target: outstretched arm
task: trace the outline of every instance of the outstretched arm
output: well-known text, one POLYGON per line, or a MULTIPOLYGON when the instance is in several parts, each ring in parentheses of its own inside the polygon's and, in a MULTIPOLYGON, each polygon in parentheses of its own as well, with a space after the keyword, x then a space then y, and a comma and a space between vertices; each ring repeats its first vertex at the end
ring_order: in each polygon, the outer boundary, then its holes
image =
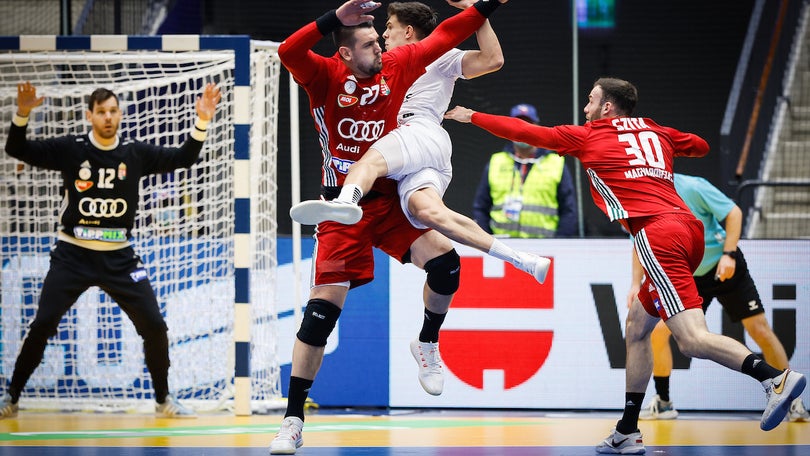
MULTIPOLYGON (((498 70, 504 65, 504 56, 498 39, 488 19, 484 23, 476 32, 476 38, 479 46, 479 50, 471 50, 466 52, 462 60, 462 73, 466 79, 472 79, 498 70)), ((473 5, 476 0, 462 0, 458 1, 446 0, 450 4, 461 9, 465 9, 473 5)))
MULTIPOLYGON (((5 151, 10 156, 34 166, 55 170, 60 170, 60 159, 64 154, 63 138, 56 138, 34 141, 27 140, 26 133, 30 112, 44 102, 44 97, 38 97, 35 86, 27 81, 17 85, 17 110, 12 119, 5 145, 5 151)), ((22 171, 22 164, 17 164, 17 172, 22 171)))
POLYGON ((367 14, 379 7, 381 3, 358 0, 348 0, 336 10, 332 10, 306 25, 292 34, 279 45, 278 55, 282 63, 293 76, 296 82, 305 86, 315 77, 325 58, 313 52, 311 48, 325 36, 342 25, 350 26, 373 20, 373 15, 367 14))
POLYGON ((472 123, 499 137, 513 141, 523 142, 538 148, 548 149, 560 155, 575 155, 586 139, 589 130, 583 126, 565 125, 550 127, 532 124, 519 118, 477 112, 461 106, 457 106, 445 113, 444 118, 458 121, 464 123, 472 123))

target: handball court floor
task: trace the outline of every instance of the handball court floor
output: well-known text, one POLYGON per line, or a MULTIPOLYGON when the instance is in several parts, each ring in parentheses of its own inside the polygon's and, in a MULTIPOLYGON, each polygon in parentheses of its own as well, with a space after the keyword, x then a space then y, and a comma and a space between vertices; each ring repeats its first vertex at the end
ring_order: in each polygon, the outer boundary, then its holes
MULTIPOLYGON (((605 438, 621 412, 569 412, 470 410, 322 410, 309 411, 304 431, 304 445, 296 454, 303 456, 369 455, 488 456, 574 456, 595 454, 594 445, 605 438)), ((17 418, 0 420, 0 455, 29 456, 130 456, 267 455, 269 443, 281 422, 281 414, 238 416, 228 413, 202 414, 196 419, 161 419, 148 414, 106 413, 48 413, 22 410, 17 418)), ((640 422, 648 455, 734 456, 810 456, 810 423, 784 423, 768 433, 759 430, 759 413, 702 413, 683 411, 677 420, 640 422)))

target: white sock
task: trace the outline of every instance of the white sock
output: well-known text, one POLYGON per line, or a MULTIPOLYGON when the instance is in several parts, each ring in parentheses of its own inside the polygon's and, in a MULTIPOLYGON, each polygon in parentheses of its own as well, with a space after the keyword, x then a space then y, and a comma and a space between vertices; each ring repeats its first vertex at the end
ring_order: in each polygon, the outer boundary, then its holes
POLYGON ((353 204, 357 204, 362 197, 363 193, 359 186, 352 184, 345 184, 342 188, 340 193, 336 200, 353 204))
POLYGON ((494 257, 508 262, 515 265, 518 260, 518 256, 516 251, 497 239, 494 239, 493 243, 489 250, 488 254, 494 257))

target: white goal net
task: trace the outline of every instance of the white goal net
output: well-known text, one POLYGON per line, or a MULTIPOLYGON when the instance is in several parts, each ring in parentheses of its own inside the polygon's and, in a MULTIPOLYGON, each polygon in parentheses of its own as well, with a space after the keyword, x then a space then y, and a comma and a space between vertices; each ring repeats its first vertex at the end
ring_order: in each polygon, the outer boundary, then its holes
MULTIPOLYGON (((89 126, 84 117, 89 93, 102 86, 117 93, 123 113, 120 135, 167 146, 180 146, 193 128, 195 99, 208 81, 220 86, 223 95, 198 162, 190 168, 142 178, 140 203, 134 231, 134 249, 143 259, 169 328, 170 356, 169 386, 172 394, 200 409, 229 408, 234 397, 235 357, 235 256, 240 245, 235 240, 236 211, 242 207, 234 190, 250 178, 249 254, 250 312, 250 398, 255 410, 269 407, 280 399, 279 370, 276 353, 276 131, 279 64, 272 46, 250 47, 250 86, 238 86, 237 52, 226 49, 176 52, 160 51, 0 51, 0 141, 3 145, 16 107, 16 84, 28 80, 46 101, 32 112, 27 133, 29 140, 88 132, 89 126), (249 148, 249 176, 240 175, 237 155, 244 127, 250 130, 245 146, 249 148)), ((55 408, 63 410, 141 409, 153 406, 152 382, 143 360, 142 340, 118 305, 96 287, 87 290, 61 320, 57 336, 50 339, 43 360, 27 384, 20 401, 21 408, 55 408)), ((55 240, 62 197, 60 173, 24 165, 4 153, 0 155, 0 301, 0 390, 4 391, 12 374, 16 357, 37 307, 40 288, 49 266, 49 252, 55 240)))

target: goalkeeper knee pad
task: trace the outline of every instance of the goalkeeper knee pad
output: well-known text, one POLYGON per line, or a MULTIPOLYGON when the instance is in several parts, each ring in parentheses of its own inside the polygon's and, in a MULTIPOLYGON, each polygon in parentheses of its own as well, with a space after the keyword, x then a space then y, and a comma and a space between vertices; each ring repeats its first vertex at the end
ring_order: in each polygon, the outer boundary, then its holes
POLYGON ((318 347, 326 347, 327 339, 333 330, 341 312, 340 308, 328 301, 321 299, 310 299, 305 309, 302 320, 301 325, 297 334, 297 338, 306 344, 318 347))
POLYGON ((427 274, 427 283, 431 290, 442 295, 452 295, 458 290, 460 277, 460 258, 454 248, 446 253, 430 260, 426 263, 424 269, 427 274))

